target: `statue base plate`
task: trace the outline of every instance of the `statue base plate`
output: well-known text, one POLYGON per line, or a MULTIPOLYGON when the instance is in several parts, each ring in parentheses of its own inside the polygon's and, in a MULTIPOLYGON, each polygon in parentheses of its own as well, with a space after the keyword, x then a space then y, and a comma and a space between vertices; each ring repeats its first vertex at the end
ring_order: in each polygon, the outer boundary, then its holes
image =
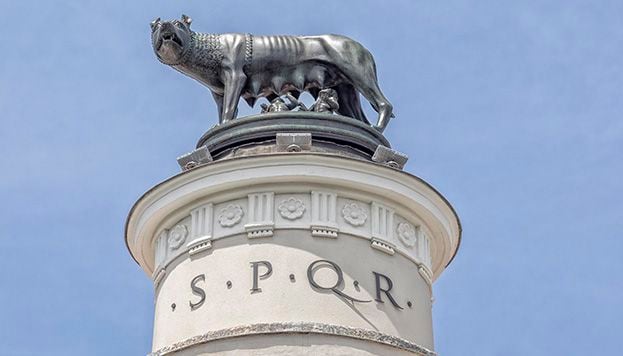
POLYGON ((389 142, 380 132, 370 126, 355 119, 335 114, 320 113, 299 111, 268 113, 243 117, 213 127, 198 140, 197 147, 207 146, 212 156, 217 159, 224 156, 237 148, 253 145, 266 144, 276 140, 277 133, 311 133, 314 144, 322 142, 325 148, 331 145, 340 147, 340 150, 347 150, 360 156, 371 158, 379 144, 390 148, 389 142))

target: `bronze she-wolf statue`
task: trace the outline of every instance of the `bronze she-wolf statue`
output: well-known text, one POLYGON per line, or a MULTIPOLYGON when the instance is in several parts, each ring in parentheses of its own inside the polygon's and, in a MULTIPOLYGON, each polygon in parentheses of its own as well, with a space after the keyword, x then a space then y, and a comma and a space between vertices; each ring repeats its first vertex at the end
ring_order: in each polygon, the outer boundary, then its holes
POLYGON ((378 85, 375 62, 370 52, 359 43, 347 37, 336 35, 306 36, 256 36, 249 34, 204 34, 190 30, 191 19, 183 14, 180 20, 164 21, 157 19, 151 23, 153 48, 159 60, 205 85, 211 90, 219 111, 220 124, 235 119, 240 96, 252 107, 258 98, 265 97, 270 101, 289 92, 297 99, 301 92, 307 91, 316 99, 320 90, 330 88, 337 92, 339 108, 338 113, 369 124, 361 107, 359 93, 365 97, 379 115, 375 128, 382 132, 392 116, 392 106, 382 93, 378 85))

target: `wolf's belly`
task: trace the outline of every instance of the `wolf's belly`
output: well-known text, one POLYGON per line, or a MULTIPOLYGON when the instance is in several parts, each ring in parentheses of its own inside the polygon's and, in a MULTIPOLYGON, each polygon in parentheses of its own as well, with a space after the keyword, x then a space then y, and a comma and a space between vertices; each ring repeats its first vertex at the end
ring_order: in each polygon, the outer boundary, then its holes
POLYGON ((263 97, 273 95, 282 95, 288 92, 303 92, 315 87, 320 89, 334 86, 342 82, 342 77, 336 69, 331 67, 331 65, 317 61, 300 62, 290 65, 285 65, 278 61, 274 61, 265 63, 263 71, 253 72, 247 73, 247 82, 243 91, 244 98, 255 97, 263 97))

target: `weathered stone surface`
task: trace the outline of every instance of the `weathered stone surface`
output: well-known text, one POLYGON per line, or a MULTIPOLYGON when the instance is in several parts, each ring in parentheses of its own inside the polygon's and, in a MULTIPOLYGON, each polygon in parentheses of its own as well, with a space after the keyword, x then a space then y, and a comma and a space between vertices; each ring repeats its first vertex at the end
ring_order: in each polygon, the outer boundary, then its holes
POLYGON ((407 155, 380 144, 376 149, 372 158, 373 161, 384 164, 393 168, 402 169, 406 163, 408 159, 407 155))
POLYGON ((299 152, 305 150, 310 150, 312 145, 312 137, 311 133, 277 133, 276 138, 276 150, 279 152, 299 152))
POLYGON ((191 169, 199 165, 211 162, 212 161, 212 157, 207 147, 202 145, 193 151, 183 155, 177 158, 178 163, 183 170, 191 169))
POLYGON ((241 326, 218 330, 199 335, 163 348, 148 355, 151 356, 163 356, 200 344, 222 339, 262 334, 284 334, 305 333, 324 334, 333 335, 369 341, 383 344, 411 352, 415 355, 422 356, 435 356, 436 353, 418 345, 401 338, 381 333, 376 331, 337 325, 319 323, 305 322, 295 323, 289 322, 287 323, 261 323, 241 326))

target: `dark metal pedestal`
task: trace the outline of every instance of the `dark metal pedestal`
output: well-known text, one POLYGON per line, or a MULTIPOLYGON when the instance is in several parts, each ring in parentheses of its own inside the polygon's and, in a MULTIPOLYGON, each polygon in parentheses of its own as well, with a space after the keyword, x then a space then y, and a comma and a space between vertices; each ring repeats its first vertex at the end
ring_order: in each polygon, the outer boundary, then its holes
POLYGON ((342 147, 348 147, 364 156, 371 157, 379 145, 390 147, 389 142, 381 133, 369 126, 357 120, 339 115, 310 112, 278 112, 242 117, 214 127, 205 133, 198 141, 197 147, 207 146, 212 155, 216 157, 226 155, 238 147, 268 143, 274 141, 277 133, 311 133, 314 142, 321 142, 325 145, 338 145, 342 147))

